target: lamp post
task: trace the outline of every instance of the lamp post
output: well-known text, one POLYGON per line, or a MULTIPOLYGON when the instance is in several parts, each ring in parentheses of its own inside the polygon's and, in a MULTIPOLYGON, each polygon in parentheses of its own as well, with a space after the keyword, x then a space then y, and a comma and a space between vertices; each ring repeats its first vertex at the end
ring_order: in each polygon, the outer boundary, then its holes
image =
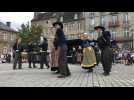
POLYGON ((133 49, 133 39, 134 41, 133 36, 134 29, 131 29, 132 39, 132 51, 133 49))

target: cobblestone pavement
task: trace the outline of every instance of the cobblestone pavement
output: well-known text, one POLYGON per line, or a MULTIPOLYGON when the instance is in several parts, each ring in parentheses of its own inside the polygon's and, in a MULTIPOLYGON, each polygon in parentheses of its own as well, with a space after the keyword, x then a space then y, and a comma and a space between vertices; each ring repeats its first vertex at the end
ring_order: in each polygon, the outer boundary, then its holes
MULTIPOLYGON (((56 75, 48 69, 39 69, 37 68, 33 69, 29 69, 27 64, 23 64, 23 69, 21 70, 12 70, 12 64, 0 64, 0 87, 133 87, 134 85, 134 65, 129 66, 125 66, 121 64, 119 64, 113 65, 112 71, 110 76, 103 76, 102 74, 103 72, 101 64, 95 68, 93 73, 89 73, 78 65, 69 65, 72 75, 69 77, 62 79, 58 79, 57 76, 59 75, 56 75)), ((38 66, 39 68, 39 65, 38 66)))

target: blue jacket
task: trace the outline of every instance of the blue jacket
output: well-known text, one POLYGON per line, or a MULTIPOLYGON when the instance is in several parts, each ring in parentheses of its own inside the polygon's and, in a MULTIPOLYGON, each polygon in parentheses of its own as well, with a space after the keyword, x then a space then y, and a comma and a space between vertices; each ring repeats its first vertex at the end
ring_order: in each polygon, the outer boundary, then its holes
POLYGON ((81 43, 82 48, 85 48, 91 46, 90 43, 92 41, 88 40, 82 40, 82 45, 81 43))
POLYGON ((55 38, 54 43, 55 48, 62 46, 66 44, 66 39, 63 31, 57 31, 56 34, 55 38))

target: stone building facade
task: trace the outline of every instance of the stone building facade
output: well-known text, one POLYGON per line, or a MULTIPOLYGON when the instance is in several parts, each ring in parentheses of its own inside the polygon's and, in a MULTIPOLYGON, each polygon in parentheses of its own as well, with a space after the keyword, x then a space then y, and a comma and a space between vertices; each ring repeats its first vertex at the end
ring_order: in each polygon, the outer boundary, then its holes
POLYGON ((42 13, 36 12, 34 13, 34 17, 31 21, 32 24, 41 25, 43 28, 43 33, 42 35, 46 37, 47 37, 49 43, 49 47, 51 48, 52 42, 52 38, 54 37, 54 33, 51 31, 52 25, 53 22, 60 21, 63 23, 64 27, 64 31, 67 39, 70 40, 75 39, 79 39, 81 33, 85 32, 85 24, 84 13, 82 12, 52 12, 42 13))
POLYGON ((52 37, 53 35, 51 32, 52 23, 58 20, 64 23, 64 31, 67 38, 68 39, 78 39, 81 33, 87 32, 90 36, 91 39, 95 39, 95 41, 100 34, 98 34, 94 31, 94 27, 98 25, 101 25, 105 27, 106 29, 107 30, 111 32, 112 38, 112 39, 117 41, 120 48, 124 48, 126 47, 133 48, 134 46, 133 39, 134 41, 134 35, 133 37, 134 31, 134 12, 47 12, 45 13, 35 12, 35 15, 31 22, 33 23, 31 24, 38 24, 43 26, 43 29, 44 31, 42 35, 46 36, 48 38, 52 37))
POLYGON ((0 56, 2 54, 6 54, 12 52, 12 47, 15 40, 18 32, 14 30, 10 27, 10 22, 7 22, 7 25, 1 22, 0 23, 0 56))
POLYGON ((97 25, 101 25, 105 27, 106 29, 107 30, 111 32, 112 38, 112 39, 117 41, 120 48, 124 48, 128 47, 129 48, 133 48, 133 39, 134 41, 133 37, 134 21, 134 12, 89 12, 89 31, 94 37, 95 39, 96 37, 96 35, 94 31, 93 27, 97 25))

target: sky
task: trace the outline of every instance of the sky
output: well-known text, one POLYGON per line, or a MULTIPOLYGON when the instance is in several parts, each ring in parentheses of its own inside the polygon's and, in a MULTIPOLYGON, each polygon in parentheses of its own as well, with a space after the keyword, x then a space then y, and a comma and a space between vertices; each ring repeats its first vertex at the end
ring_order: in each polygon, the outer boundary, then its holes
POLYGON ((25 23, 30 22, 34 15, 34 12, 0 12, 0 21, 4 23, 9 22, 7 21, 11 22, 11 27, 16 30, 19 28, 20 28, 21 24, 24 24, 22 23, 27 24, 25 23))

